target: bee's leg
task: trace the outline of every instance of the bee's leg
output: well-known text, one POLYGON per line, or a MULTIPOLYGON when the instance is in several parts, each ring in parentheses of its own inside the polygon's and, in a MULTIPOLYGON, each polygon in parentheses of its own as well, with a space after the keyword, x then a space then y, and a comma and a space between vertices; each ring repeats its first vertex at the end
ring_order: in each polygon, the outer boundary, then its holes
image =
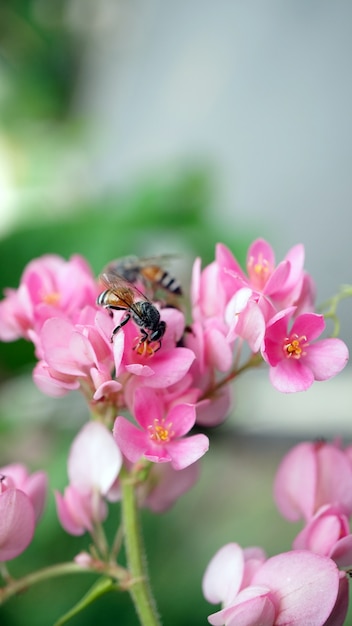
POLYGON ((131 317, 130 313, 126 313, 126 314, 122 321, 113 329, 111 337, 111 342, 113 342, 113 339, 116 333, 128 322, 131 317))
POLYGON ((124 308, 108 304, 104 306, 104 309, 107 310, 110 317, 113 317, 113 311, 116 310, 125 310, 124 308))
POLYGON ((135 349, 140 356, 145 356, 146 353, 148 348, 149 340, 148 342, 149 336, 147 332, 146 332, 144 328, 140 328, 140 335, 138 339, 138 343, 132 347, 134 351, 135 349))
POLYGON ((141 328, 141 336, 139 342, 139 344, 146 342, 148 340, 149 336, 145 329, 141 328))

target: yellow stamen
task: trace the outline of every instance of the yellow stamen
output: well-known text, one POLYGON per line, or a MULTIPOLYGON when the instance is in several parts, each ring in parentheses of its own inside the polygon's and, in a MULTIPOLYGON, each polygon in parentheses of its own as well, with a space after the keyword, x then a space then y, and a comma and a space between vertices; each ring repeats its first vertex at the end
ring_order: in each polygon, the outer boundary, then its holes
POLYGON ((248 264, 248 272, 252 282, 256 286, 260 288, 264 287, 273 269, 267 259, 263 258, 261 253, 255 261, 255 257, 250 257, 248 264))
POLYGON ((58 292, 50 292, 52 293, 45 294, 42 299, 44 303, 45 303, 49 305, 56 306, 58 305, 61 297, 61 294, 58 292))
POLYGON ((157 443, 166 443, 170 441, 174 435, 174 432, 170 430, 172 423, 165 425, 164 420, 160 420, 155 418, 153 424, 148 427, 150 434, 150 438, 157 443))
POLYGON ((289 358, 299 359, 306 354, 305 348, 309 345, 307 341, 307 337, 303 335, 299 337, 295 334, 290 337, 291 338, 286 338, 283 347, 286 357, 289 358))
POLYGON ((153 347, 151 343, 147 340, 142 342, 139 338, 135 342, 137 342, 133 349, 137 352, 138 355, 145 357, 150 357, 154 356, 156 350, 153 347))

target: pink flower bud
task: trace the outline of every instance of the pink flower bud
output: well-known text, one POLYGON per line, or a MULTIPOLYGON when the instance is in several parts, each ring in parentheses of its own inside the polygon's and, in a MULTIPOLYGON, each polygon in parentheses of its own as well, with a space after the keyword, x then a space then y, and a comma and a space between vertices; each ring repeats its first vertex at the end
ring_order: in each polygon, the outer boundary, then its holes
POLYGON ((2 480, 0 495, 0 561, 7 561, 16 557, 26 549, 33 537, 35 526, 35 515, 33 506, 29 497, 21 490, 11 487, 7 488, 2 480))
POLYGON ((347 516, 339 512, 338 508, 327 505, 320 508, 303 529, 296 537, 293 544, 294 549, 303 549, 334 558, 332 555, 336 548, 339 558, 346 560, 348 565, 352 565, 352 536, 349 531, 349 521, 347 516), (344 538, 343 549, 339 542, 344 538))
POLYGON ((274 486, 274 496, 276 504, 282 515, 293 522, 303 517, 307 522, 317 511, 321 506, 332 504, 343 514, 348 515, 352 514, 352 465, 344 451, 336 444, 320 442, 304 442, 291 449, 283 459, 277 471, 274 486))
POLYGON ((43 471, 39 471, 29 474, 25 466, 21 464, 11 464, 0 468, 0 474, 6 477, 6 482, 26 493, 26 494, 30 499, 34 509, 36 521, 37 523, 43 511, 47 494, 48 481, 46 473, 43 471))
POLYGON ((66 488, 63 495, 57 492, 55 493, 58 517, 64 529, 69 533, 75 535, 80 535, 87 531, 92 531, 94 524, 104 520, 107 514, 107 507, 104 499, 116 480, 122 465, 122 455, 114 440, 110 431, 102 424, 98 422, 89 422, 83 427, 74 440, 71 446, 68 462, 68 472, 70 483, 66 488))

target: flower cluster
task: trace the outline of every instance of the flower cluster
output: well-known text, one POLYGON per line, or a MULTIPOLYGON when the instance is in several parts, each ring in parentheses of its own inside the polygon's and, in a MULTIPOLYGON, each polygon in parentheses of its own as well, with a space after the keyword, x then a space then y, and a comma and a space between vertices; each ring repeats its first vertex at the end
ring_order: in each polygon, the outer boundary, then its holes
POLYGON ((218 376, 232 371, 244 340, 253 355, 260 355, 269 366, 271 383, 280 391, 291 392, 307 389, 315 380, 325 380, 339 372, 347 362, 348 352, 344 342, 330 338, 316 341, 326 327, 323 317, 314 312, 315 291, 312 279, 304 269, 304 252, 302 244, 293 247, 277 266, 269 243, 259 239, 250 246, 247 257, 247 276, 230 251, 222 243, 216 246, 215 260, 201 271, 200 258, 194 264, 191 289, 192 321, 186 325, 184 313, 174 306, 161 308, 160 314, 167 327, 160 351, 138 350, 138 332, 134 323, 124 324, 111 345, 111 332, 125 316, 125 311, 114 311, 114 320, 95 303, 101 289, 84 259, 75 255, 68 262, 54 255, 47 255, 30 263, 25 269, 18 290, 9 289, 0 305, 0 338, 6 342, 23 336, 34 343, 38 360, 34 373, 34 381, 45 394, 62 395, 73 389, 81 388, 92 403, 110 403, 114 408, 126 406, 133 412, 134 393, 137 387, 151 387, 169 398, 177 395, 197 404, 197 422, 214 425, 226 416, 229 408, 229 386, 217 382, 218 376))
MULTIPOLYGON (((135 489, 139 506, 147 506, 157 513, 165 510, 198 480, 199 460, 209 449, 207 434, 193 431, 223 423, 231 407, 232 380, 248 368, 267 364, 272 385, 283 393, 307 390, 315 381, 327 380, 341 371, 348 361, 348 348, 338 338, 320 338, 325 329, 324 317, 315 311, 315 290, 312 278, 304 269, 304 246, 296 245, 277 265, 270 245, 261 238, 250 244, 245 273, 229 249, 221 243, 216 246, 214 261, 202 269, 200 258, 194 262, 190 292, 190 311, 186 317, 178 282, 153 266, 140 277, 137 271, 129 274, 130 283, 113 272, 124 267, 119 261, 111 263, 99 283, 85 260, 77 255, 67 261, 56 255, 46 255, 29 263, 22 276, 18 290, 8 289, 0 306, 0 340, 7 341, 23 338, 33 343, 37 360, 33 373, 34 382, 43 393, 57 398, 77 389, 84 394, 93 419, 84 425, 73 441, 68 460, 69 484, 63 493, 55 493, 59 520, 66 531, 76 536, 89 531, 95 545, 94 555, 108 556, 101 525, 108 513, 107 502, 122 499, 127 476, 135 489), (158 289, 163 291, 163 298, 157 298, 158 289), (153 276, 162 277, 153 285, 153 276)), ((352 452, 333 444, 302 444, 285 459, 276 477, 275 496, 279 509, 289 519, 304 518, 306 525, 295 540, 292 551, 268 559, 261 549, 242 550, 236 543, 224 547, 211 561, 204 578, 204 593, 209 602, 222 602, 223 608, 209 617, 210 624, 253 624, 342 625, 347 605, 346 574, 338 569, 352 564, 352 541, 348 522, 352 512, 352 452)), ((29 545, 43 504, 44 478, 37 478, 37 488, 18 465, 1 469, 0 505, 6 513, 0 541, 0 560, 12 559, 29 545)), ((141 572, 135 572, 137 583, 145 578, 141 572)))
POLYGON ((243 271, 230 251, 222 244, 217 244, 215 261, 200 273, 199 264, 195 266, 193 281, 193 303, 194 319, 200 327, 203 340, 198 342, 203 346, 203 362, 222 371, 228 370, 231 366, 233 344, 245 340, 253 354, 260 353, 270 369, 269 373, 271 382, 276 389, 283 392, 303 391, 309 388, 315 380, 326 380, 341 371, 348 359, 348 351, 342 340, 329 338, 314 342, 323 333, 325 326, 324 317, 314 312, 315 290, 313 280, 304 269, 304 250, 301 244, 291 249, 282 262, 276 265, 272 249, 268 243, 260 239, 250 245, 247 256, 247 276, 243 271))
POLYGON ((296 446, 285 456, 278 469, 274 484, 274 497, 279 510, 284 517, 291 521, 303 518, 305 525, 293 542, 293 550, 267 559, 264 551, 259 548, 242 549, 236 544, 229 544, 220 549, 210 562, 204 576, 203 591, 208 602, 223 604, 221 610, 209 616, 208 621, 215 626, 241 624, 241 616, 246 615, 246 625, 264 624, 270 626, 286 623, 302 626, 307 624, 339 626, 344 623, 348 606, 348 582, 345 568, 352 567, 352 535, 349 528, 349 521, 352 515, 352 446, 343 450, 338 443, 305 442, 296 446))

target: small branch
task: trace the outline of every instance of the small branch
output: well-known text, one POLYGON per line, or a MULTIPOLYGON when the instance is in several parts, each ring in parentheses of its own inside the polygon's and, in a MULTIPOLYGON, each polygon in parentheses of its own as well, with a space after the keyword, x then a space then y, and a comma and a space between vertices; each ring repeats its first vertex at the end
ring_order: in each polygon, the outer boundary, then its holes
POLYGON ((0 588, 0 605, 12 596, 27 589, 33 585, 51 578, 53 578, 69 574, 92 573, 97 573, 97 570, 93 568, 85 567, 71 561, 44 568, 21 578, 16 580, 12 579, 5 586, 0 588))
POLYGON ((333 338, 334 337, 338 336, 340 329, 340 323, 337 314, 337 308, 341 301, 347 298, 352 298, 352 285, 344 285, 340 288, 340 292, 319 306, 318 310, 322 312, 325 319, 330 318, 334 324, 334 328, 332 334, 333 338))
POLYGON ((236 378, 242 373, 247 370, 253 367, 257 367, 263 363, 263 359, 259 353, 255 353, 257 354, 252 354, 248 361, 238 368, 234 368, 227 376, 222 379, 206 390, 199 400, 204 400, 212 396, 221 388, 225 385, 229 383, 236 378))

